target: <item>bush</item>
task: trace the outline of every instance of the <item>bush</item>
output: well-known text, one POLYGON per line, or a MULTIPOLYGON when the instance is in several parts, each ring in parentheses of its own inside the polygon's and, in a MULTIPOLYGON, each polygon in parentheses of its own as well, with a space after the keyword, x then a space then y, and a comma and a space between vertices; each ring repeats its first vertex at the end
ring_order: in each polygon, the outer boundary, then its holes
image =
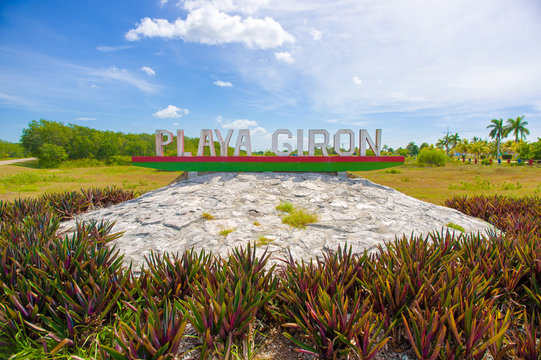
POLYGON ((38 156, 39 162, 39 166, 43 168, 54 168, 59 166, 62 162, 68 158, 68 154, 66 152, 63 147, 56 145, 46 143, 42 146, 39 152, 38 156))
POLYGON ((69 169, 76 168, 98 167, 100 167, 105 165, 106 164, 102 161, 91 158, 82 158, 84 159, 68 160, 64 162, 59 167, 69 169))
POLYGON ((112 156, 106 160, 106 164, 109 165, 115 165, 120 166, 131 165, 132 161, 132 160, 131 156, 119 155, 114 155, 116 156, 112 156))
POLYGON ((446 154, 442 151, 436 149, 432 149, 424 148, 419 154, 417 161, 419 164, 423 164, 439 166, 444 166, 447 162, 447 158, 446 154))

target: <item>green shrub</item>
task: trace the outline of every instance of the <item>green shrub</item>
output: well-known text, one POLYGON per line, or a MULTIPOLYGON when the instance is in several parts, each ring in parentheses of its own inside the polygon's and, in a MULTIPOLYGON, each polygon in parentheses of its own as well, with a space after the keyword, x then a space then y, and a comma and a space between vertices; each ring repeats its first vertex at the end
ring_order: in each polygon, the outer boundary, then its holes
POLYGON ((72 169, 73 168, 99 167, 103 166, 106 164, 104 162, 96 159, 90 158, 82 158, 84 159, 68 160, 64 161, 60 166, 60 168, 72 169))
POLYGON ((417 161, 420 164, 424 164, 436 166, 444 166, 447 162, 447 158, 446 153, 442 151, 437 149, 433 149, 425 148, 419 154, 417 161))
POLYGON ((123 166, 127 166, 131 165, 132 161, 132 160, 131 156, 117 155, 113 156, 112 156, 106 160, 106 164, 109 165, 123 166))
POLYGON ((38 154, 39 166, 43 168, 56 168, 64 161, 68 158, 68 154, 66 152, 63 147, 56 145, 46 143, 42 146, 38 154))

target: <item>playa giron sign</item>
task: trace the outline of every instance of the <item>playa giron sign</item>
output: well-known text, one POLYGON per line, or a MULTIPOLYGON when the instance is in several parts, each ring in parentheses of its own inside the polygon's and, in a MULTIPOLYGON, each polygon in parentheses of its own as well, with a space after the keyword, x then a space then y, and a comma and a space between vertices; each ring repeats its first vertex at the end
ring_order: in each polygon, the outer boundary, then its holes
POLYGON ((332 139, 334 151, 338 155, 329 155, 327 150, 331 145, 331 135, 326 129, 308 129, 307 156, 305 152, 305 145, 304 130, 298 129, 295 142, 297 154, 293 154, 292 131, 285 129, 280 129, 275 131, 272 136, 272 150, 277 156, 252 156, 250 131, 246 129, 238 129, 233 156, 227 156, 227 152, 234 130, 229 130, 224 138, 219 130, 202 129, 200 135, 198 149, 196 156, 184 151, 184 130, 177 130, 177 156, 163 156, 163 147, 172 143, 174 138, 173 133, 167 130, 156 130, 156 156, 148 157, 132 157, 132 165, 170 171, 255 172, 328 172, 361 171, 381 169, 404 164, 404 156, 380 156, 381 150, 381 129, 376 130, 375 140, 371 138, 366 130, 362 129, 357 132, 347 129, 342 129, 333 134, 332 139), (215 139, 220 144, 220 156, 216 155, 214 144, 215 139), (375 156, 366 156, 367 146, 371 149, 375 156), (316 148, 321 150, 322 156, 315 156, 316 148), (348 144, 347 150, 341 147, 342 141, 348 144), (240 156, 241 148, 246 151, 247 156, 240 156), (211 156, 204 156, 206 147, 211 156), (358 144, 358 154, 354 153, 358 144), (279 141, 285 141, 279 147, 279 141))

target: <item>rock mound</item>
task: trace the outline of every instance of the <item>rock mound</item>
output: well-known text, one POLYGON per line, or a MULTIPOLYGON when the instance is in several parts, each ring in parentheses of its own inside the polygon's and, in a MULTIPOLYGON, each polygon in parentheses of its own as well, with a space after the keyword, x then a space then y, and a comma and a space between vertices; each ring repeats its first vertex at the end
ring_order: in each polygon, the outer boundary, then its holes
MULTIPOLYGON (((114 206, 83 214, 79 219, 116 221, 113 231, 124 231, 125 235, 112 243, 125 255, 125 261, 133 261, 135 266, 143 264, 144 258, 151 250, 159 252, 182 252, 185 248, 206 249, 225 256, 232 247, 245 246, 249 242, 261 242, 261 236, 266 238, 260 248, 268 248, 274 259, 283 258, 289 248, 296 259, 307 259, 319 256, 324 249, 334 249, 347 243, 360 252, 392 240, 397 236, 415 234, 425 234, 447 228, 446 224, 453 223, 461 226, 468 232, 482 232, 493 227, 485 222, 465 215, 452 209, 427 203, 408 196, 391 188, 379 185, 362 178, 352 179, 341 176, 307 173, 298 174, 284 173, 215 173, 201 176, 149 192, 136 199, 114 206), (275 208, 282 201, 289 201, 295 206, 317 214, 319 219, 316 223, 307 225, 305 229, 298 229, 282 223, 281 218, 284 214, 275 208), (205 220, 202 216, 203 212, 212 215, 215 220, 205 220)), ((64 224, 69 227, 75 225, 72 221, 64 224)))

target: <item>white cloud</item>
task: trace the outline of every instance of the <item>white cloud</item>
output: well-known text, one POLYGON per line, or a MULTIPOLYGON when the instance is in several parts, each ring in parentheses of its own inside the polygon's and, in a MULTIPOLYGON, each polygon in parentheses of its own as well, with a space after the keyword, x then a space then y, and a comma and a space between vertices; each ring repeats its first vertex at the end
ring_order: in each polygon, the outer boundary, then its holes
POLYGON ((353 78, 352 79, 355 84, 360 85, 362 84, 362 79, 361 79, 357 76, 353 76, 353 78))
POLYGON ((258 125, 257 121, 245 119, 237 119, 233 121, 228 123, 223 124, 223 128, 240 129, 244 129, 252 127, 256 127, 258 125))
POLYGON ((144 67, 141 67, 141 70, 145 72, 148 76, 154 76, 156 74, 154 70, 151 68, 146 66, 142 66, 144 67))
POLYGON ((258 10, 262 7, 268 5, 270 0, 185 0, 184 3, 184 8, 189 11, 192 11, 207 5, 210 5, 215 8, 221 11, 228 12, 235 12, 239 13, 252 14, 258 10))
POLYGON ((233 87, 233 84, 230 82, 226 82, 219 80, 218 80, 214 82, 215 85, 221 87, 233 87))
POLYGON ((275 52, 275 57, 277 60, 285 62, 289 64, 290 64, 296 61, 295 60, 289 52, 275 52))
POLYGON ((168 0, 159 0, 159 2, 158 2, 160 7, 162 7, 168 3, 168 0))
POLYGON ((218 123, 222 123, 222 127, 226 129, 249 129, 252 135, 264 135, 267 133, 266 129, 258 125, 257 121, 245 119, 237 119, 230 122, 224 123, 220 116, 221 121, 218 123))
POLYGON ((312 29, 310 32, 311 35, 313 40, 317 41, 321 40, 323 34, 322 31, 316 29, 312 29))
POLYGON ((457 0, 449 2, 434 2, 427 0, 400 1, 347 0, 332 2, 325 0, 273 0, 272 6, 263 7, 256 13, 270 16, 297 38, 294 55, 297 66, 286 68, 274 62, 260 62, 256 55, 244 54, 233 59, 238 64, 237 69, 247 82, 256 82, 264 91, 264 95, 252 102, 264 106, 268 99, 279 99, 277 108, 284 99, 298 104, 309 100, 313 111, 338 117, 389 112, 409 112, 421 110, 439 113, 447 112, 454 108, 470 108, 475 112, 535 104, 541 93, 541 44, 534 34, 541 34, 540 7, 529 1, 519 1, 512 4, 504 0, 471 3, 467 0, 457 0), (312 40, 320 35, 312 29, 324 29, 318 42, 312 40), (353 76, 361 80, 363 91, 355 91, 359 84, 353 76))
POLYGON ((264 135, 268 132, 262 127, 258 126, 253 129, 251 129, 251 134, 256 135, 264 135))
POLYGON ((189 113, 188 109, 185 109, 179 108, 173 105, 169 105, 164 109, 158 111, 151 116, 159 118, 163 119, 168 118, 179 118, 185 115, 189 114, 189 113))
POLYGON ((120 69, 114 66, 104 70, 95 70, 91 71, 91 75, 97 76, 107 80, 114 80, 127 83, 135 87, 144 92, 151 93, 156 92, 159 87, 145 80, 138 78, 129 72, 125 69, 120 69))
POLYGON ((87 117, 80 117, 78 118, 73 119, 76 121, 92 121, 97 120, 97 118, 87 117))
POLYGON ((222 115, 218 115, 215 119, 218 123, 222 123, 223 122, 223 118, 222 115))
POLYGON ((97 50, 103 52, 110 52, 122 50, 131 48, 134 46, 130 45, 112 46, 100 46, 102 45, 96 47, 97 50))
POLYGON ((258 48, 263 49, 272 48, 296 41, 294 37, 283 29, 281 25, 269 16, 262 19, 249 16, 243 19, 238 15, 230 15, 215 8, 210 4, 190 10, 185 20, 178 18, 173 22, 163 19, 156 19, 144 18, 137 24, 136 28, 128 31, 125 36, 128 41, 135 41, 144 37, 179 38, 189 42, 201 43, 210 45, 232 43, 242 43, 250 48, 258 48))

